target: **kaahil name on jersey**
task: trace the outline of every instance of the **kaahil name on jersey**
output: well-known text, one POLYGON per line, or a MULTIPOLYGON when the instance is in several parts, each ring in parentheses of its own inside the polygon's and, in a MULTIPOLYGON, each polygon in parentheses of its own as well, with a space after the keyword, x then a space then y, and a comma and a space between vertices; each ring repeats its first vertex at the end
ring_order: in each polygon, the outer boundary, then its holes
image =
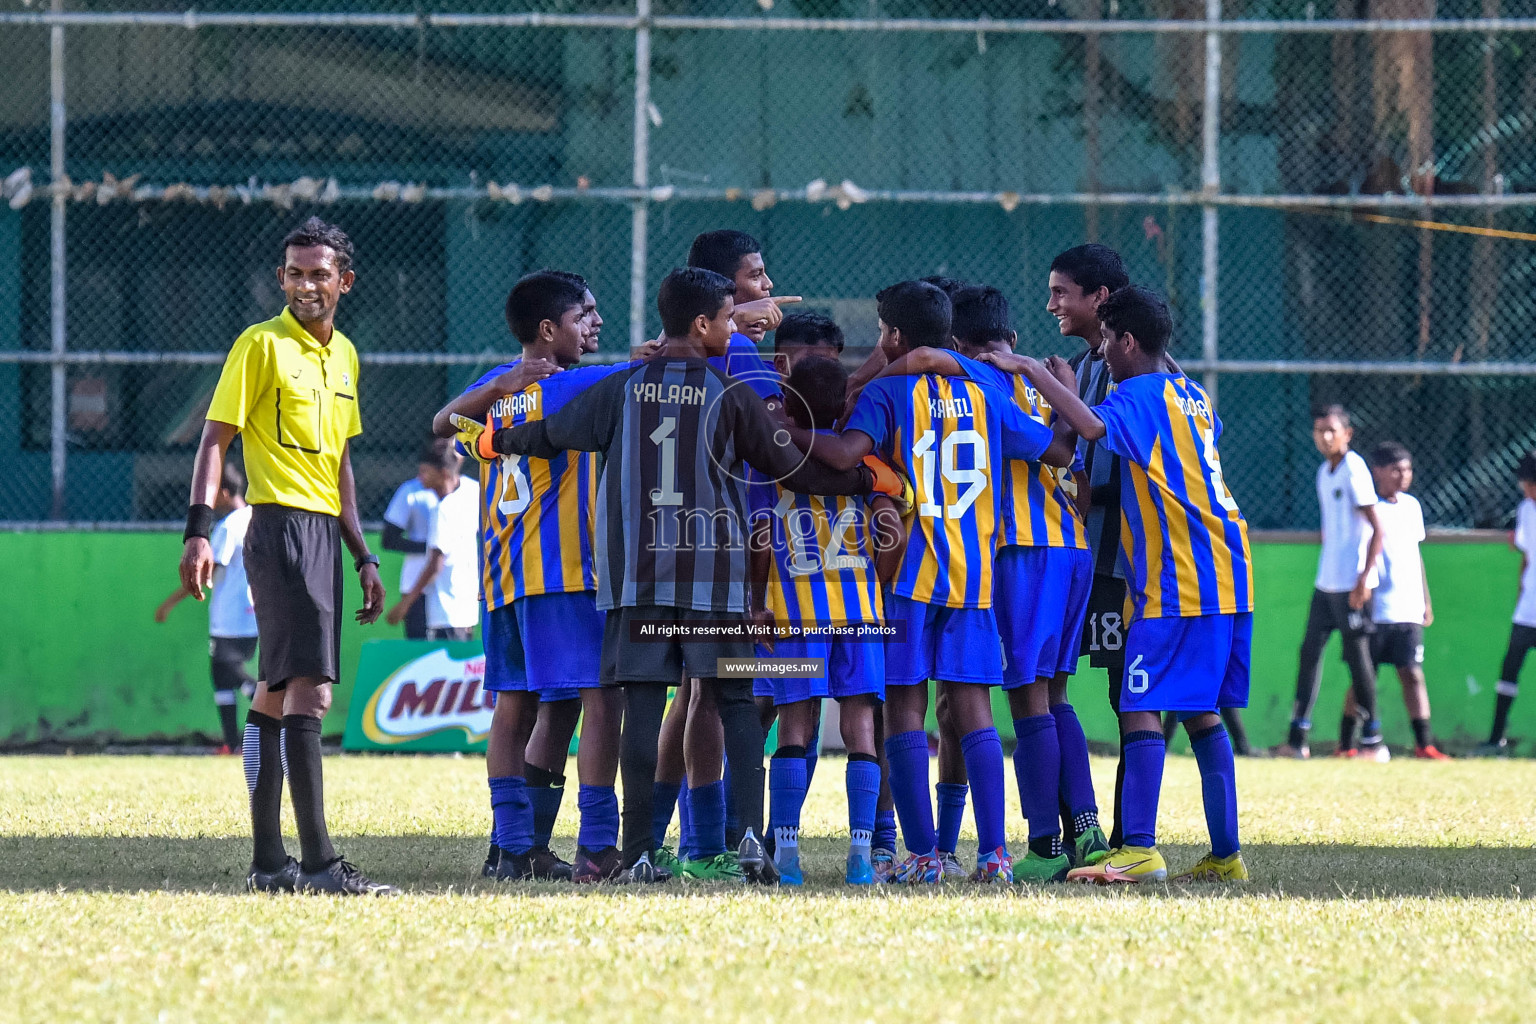
POLYGON ((707 390, 702 387, 683 384, 664 384, 660 382, 636 380, 632 385, 633 394, 636 401, 661 404, 682 405, 705 405, 707 398, 707 390))

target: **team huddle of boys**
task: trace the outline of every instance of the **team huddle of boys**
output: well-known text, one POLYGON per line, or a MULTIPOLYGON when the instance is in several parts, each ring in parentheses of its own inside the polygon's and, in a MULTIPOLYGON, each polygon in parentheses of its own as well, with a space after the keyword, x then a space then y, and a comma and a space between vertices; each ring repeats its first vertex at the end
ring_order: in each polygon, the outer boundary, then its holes
MULTIPOLYGON (((1047 310, 1085 347, 1071 362, 1018 355, 1007 301, 997 288, 936 277, 897 283, 878 293, 879 345, 850 375, 839 325, 817 313, 783 313, 756 240, 728 229, 702 234, 657 291, 663 334, 620 365, 579 365, 597 346, 603 320, 583 277, 552 269, 526 275, 510 290, 504 314, 522 355, 486 373, 436 414, 416 485, 391 501, 383 545, 412 554, 388 620, 425 639, 469 639, 478 613, 493 711, 486 759, 494 831, 483 873, 490 878, 652 883, 674 878, 801 885, 800 813, 816 769, 825 701, 833 701, 847 761, 848 885, 1166 880, 1155 834, 1167 738, 1183 722, 1200 772, 1211 850, 1177 879, 1242 882, 1233 746, 1247 754, 1239 710, 1248 703, 1254 585, 1247 526, 1222 476, 1220 418, 1167 351, 1173 323, 1160 296, 1130 283, 1119 255, 1100 244, 1075 246, 1051 262, 1047 310), (1121 740, 1109 830, 1101 826, 1084 731, 1067 692, 1081 655, 1104 670, 1121 740), (1004 752, 992 709, 1000 688, 1017 739, 1011 762, 1029 838, 1023 851, 1009 850, 1004 752), (550 848, 576 724, 579 830, 571 863, 550 848), (968 798, 979 840, 973 869, 959 861, 959 833, 968 798), (937 785, 930 785, 930 681, 938 730, 937 785), (461 452, 479 462, 479 485, 460 476, 461 452), (777 722, 777 746, 764 772, 765 737, 777 722), (773 333, 771 366, 758 350, 773 333)), ((177 590, 155 614, 217 582, 211 626, 213 674, 227 745, 235 745, 234 689, 252 690, 242 744, 253 831, 249 890, 392 894, 335 852, 325 819, 320 733, 340 671, 342 545, 354 556, 366 625, 384 613, 385 592, 358 513, 349 442, 360 433, 357 354, 333 318, 354 280, 350 238, 312 217, 283 240, 284 312, 243 332, 223 366, 195 459, 177 590), (225 456, 238 435, 251 476, 250 507, 225 456), (302 857, 288 856, 280 824, 286 779, 302 857), (243 674, 259 634, 260 679, 243 674)), ((1387 761, 1376 709, 1376 665, 1397 667, 1420 758, 1445 759, 1432 740, 1421 639, 1433 616, 1419 546, 1425 532, 1406 448, 1383 441, 1365 462, 1351 450, 1348 412, 1331 406, 1314 419, 1323 543, 1284 756, 1305 758, 1326 640, 1340 630, 1353 681, 1337 753, 1387 761)), ((1489 739, 1476 753, 1501 756, 1520 671, 1536 640, 1536 452, 1516 470, 1524 494, 1513 538, 1525 561, 1489 739)))
POLYGON ((816 767, 823 700, 835 700, 847 760, 848 884, 933 884, 958 874, 979 882, 1136 882, 1169 877, 1155 840, 1167 711, 1186 724, 1201 772, 1212 851, 1180 877, 1191 880, 1242 880, 1232 746, 1218 713, 1247 705, 1253 586, 1246 524, 1223 480, 1217 447, 1222 428, 1204 392, 1165 355, 1172 327, 1165 303, 1148 289, 1126 286, 1119 258, 1100 245, 1068 250, 1052 269, 1095 303, 1101 335, 1087 339, 1115 381, 1096 405, 1080 399, 1078 373, 1063 360, 1016 356, 1006 300, 997 289, 938 279, 900 282, 879 293, 880 347, 851 377, 841 363, 842 331, 825 316, 780 311, 756 241, 737 231, 703 234, 658 291, 663 336, 622 366, 578 366, 602 322, 584 280, 565 272, 534 272, 513 287, 505 312, 523 357, 493 369, 437 414, 433 428, 480 462, 482 599, 487 690, 497 694, 487 759, 494 828, 487 876, 649 882, 673 877, 801 884, 800 810, 816 767), (1084 456, 1096 448, 1121 459, 1119 554, 1126 579, 1123 685, 1116 696, 1124 747, 1113 835, 1101 828, 1083 730, 1067 697, 1094 585, 1084 456), (563 862, 548 845, 564 787, 555 709, 579 699, 585 717, 578 748, 580 825, 574 862, 563 862), (1022 856, 1007 846, 1004 748, 993 720, 992 689, 1003 689, 1018 742, 1011 762, 1030 837, 1022 856), (927 729, 929 680, 937 682, 943 760, 962 766, 966 782, 942 786, 936 818, 927 729), (956 848, 967 785, 979 843, 973 871, 960 866, 956 848), (763 776, 765 732, 776 718, 779 743, 763 776), (755 680, 720 668, 730 658, 763 668, 755 680), (773 331, 774 366, 763 363, 755 346, 773 331), (681 817, 681 843, 667 842, 674 813, 681 817))

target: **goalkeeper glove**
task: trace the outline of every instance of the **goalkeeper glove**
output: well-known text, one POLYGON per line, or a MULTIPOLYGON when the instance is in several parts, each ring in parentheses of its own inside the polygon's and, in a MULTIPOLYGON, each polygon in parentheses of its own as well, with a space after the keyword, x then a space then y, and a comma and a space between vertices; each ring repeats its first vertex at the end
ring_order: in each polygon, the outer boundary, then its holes
POLYGON ((449 418, 456 429, 455 439, 460 447, 478 462, 487 464, 499 461, 500 456, 492 448, 493 432, 488 426, 489 420, 484 424, 458 414, 454 414, 449 418))
POLYGON ((890 498, 900 514, 905 517, 910 510, 914 500, 914 494, 910 481, 885 462, 874 455, 864 456, 863 463, 870 471, 874 479, 873 493, 882 494, 890 498))

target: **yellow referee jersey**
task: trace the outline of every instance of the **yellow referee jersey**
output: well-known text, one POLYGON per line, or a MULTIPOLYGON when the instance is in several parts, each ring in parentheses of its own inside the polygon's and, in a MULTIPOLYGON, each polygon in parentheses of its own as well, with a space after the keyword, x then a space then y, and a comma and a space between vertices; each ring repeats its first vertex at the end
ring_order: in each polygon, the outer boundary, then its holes
POLYGON ((338 330, 333 330, 329 344, 321 345, 285 307, 279 316, 246 329, 235 342, 225 362, 206 419, 234 425, 242 431, 245 467, 249 482, 247 500, 253 504, 273 503, 314 512, 340 515, 339 470, 341 456, 348 439, 362 432, 357 396, 359 365, 354 345, 338 330))

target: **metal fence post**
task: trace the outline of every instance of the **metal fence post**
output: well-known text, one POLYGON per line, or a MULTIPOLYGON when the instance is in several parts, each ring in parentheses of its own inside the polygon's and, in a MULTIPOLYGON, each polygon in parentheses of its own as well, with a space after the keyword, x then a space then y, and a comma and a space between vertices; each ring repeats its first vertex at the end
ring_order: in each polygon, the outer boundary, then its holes
MULTIPOLYGON (((66 446, 66 365, 59 359, 65 354, 67 338, 66 271, 66 191, 62 186, 67 178, 65 138, 66 128, 65 84, 65 29, 57 24, 50 27, 50 166, 53 189, 50 226, 50 348, 55 360, 51 367, 51 409, 50 458, 52 494, 50 518, 63 519, 65 514, 66 446)), ((59 14, 63 9, 63 0, 52 0, 52 11, 59 14)))
MULTIPOLYGON (((634 110, 633 145, 633 186, 638 189, 648 189, 650 82, 650 0, 636 0, 634 110)), ((645 326, 648 231, 648 197, 640 196, 633 201, 630 297, 630 348, 637 348, 646 341, 645 326)))
MULTIPOLYGON (((1208 200, 1220 193, 1220 148, 1221 33, 1209 30, 1205 34, 1204 102, 1202 114, 1202 141, 1203 153, 1201 179, 1202 192, 1208 200)), ((1219 357, 1218 329, 1219 220, 1217 207, 1207 202, 1202 209, 1202 267, 1201 290, 1202 324, 1202 355, 1207 364, 1214 364, 1219 357)), ((1204 386, 1214 407, 1218 401, 1218 372, 1210 368, 1203 376, 1204 386)), ((1206 0, 1206 17, 1208 22, 1219 22, 1222 15, 1221 0, 1206 0)))

